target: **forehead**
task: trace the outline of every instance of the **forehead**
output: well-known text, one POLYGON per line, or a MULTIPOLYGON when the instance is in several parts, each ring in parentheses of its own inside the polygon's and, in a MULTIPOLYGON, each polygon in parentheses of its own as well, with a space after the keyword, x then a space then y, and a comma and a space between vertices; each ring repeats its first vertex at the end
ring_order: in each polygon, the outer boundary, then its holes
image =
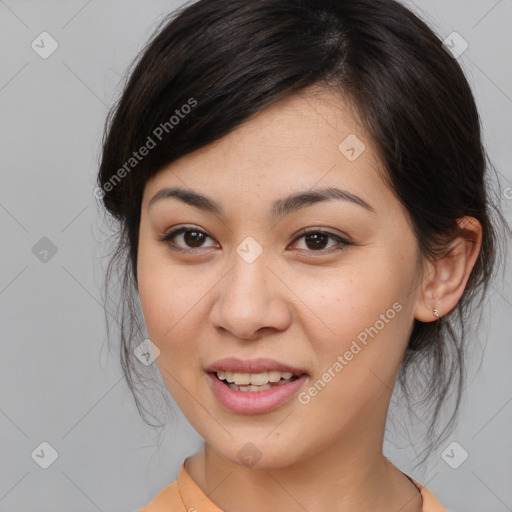
POLYGON ((350 104, 339 93, 313 89, 289 96, 250 118, 224 137, 171 163, 151 178, 146 185, 144 196, 145 205, 160 188, 175 185, 201 191, 222 201, 258 194, 261 201, 269 202, 282 197, 285 193, 332 186, 342 187, 374 202, 385 201, 384 194, 387 187, 380 176, 384 171, 371 141, 350 104))

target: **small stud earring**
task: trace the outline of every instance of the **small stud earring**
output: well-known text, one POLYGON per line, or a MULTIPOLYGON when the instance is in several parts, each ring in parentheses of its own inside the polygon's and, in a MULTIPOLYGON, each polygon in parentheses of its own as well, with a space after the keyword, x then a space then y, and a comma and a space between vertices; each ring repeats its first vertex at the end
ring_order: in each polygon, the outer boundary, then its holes
POLYGON ((433 313, 437 320, 439 320, 440 316, 439 317, 439 313, 436 307, 435 309, 434 307, 433 312, 433 313))

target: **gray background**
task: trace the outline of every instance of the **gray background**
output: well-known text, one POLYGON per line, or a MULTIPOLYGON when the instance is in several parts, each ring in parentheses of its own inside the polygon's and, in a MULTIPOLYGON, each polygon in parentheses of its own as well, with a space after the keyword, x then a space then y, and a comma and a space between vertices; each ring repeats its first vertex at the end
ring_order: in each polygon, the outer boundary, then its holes
MULTIPOLYGON (((180 1, 46 1, 0 0, 0 118, 1 150, 0 225, 2 232, 0 279, 1 356, 0 363, 0 511, 92 511, 117 512, 134 510, 146 504, 162 487, 175 480, 181 461, 200 447, 200 439, 182 417, 168 427, 160 447, 155 433, 141 420, 122 376, 117 355, 108 351, 101 293, 106 251, 102 243, 105 231, 93 192, 104 119, 119 90, 119 79, 163 15, 179 5, 180 1), (48 59, 42 59, 30 46, 42 31, 50 33, 60 46, 48 59), (49 469, 42 469, 30 455, 47 441, 59 454, 49 469), (49 246, 48 238, 58 252, 40 253, 49 246)), ((512 311, 511 270, 491 291, 474 358, 478 363, 478 351, 485 345, 485 356, 481 368, 474 364, 458 427, 425 468, 412 469, 416 450, 400 433, 390 431, 384 453, 402 469, 429 487, 449 509, 462 512, 499 512, 512 510, 512 426, 511 343, 512 311), (469 453, 468 459, 455 470, 446 463, 442 451, 455 441, 469 453)), ((406 3, 422 16, 443 39, 455 30, 469 42, 469 49, 459 58, 473 87, 483 120, 485 144, 501 176, 501 194, 507 219, 511 220, 512 186, 512 121, 512 0, 419 0, 406 3)), ((456 446, 451 459, 461 458, 461 448, 456 446)))

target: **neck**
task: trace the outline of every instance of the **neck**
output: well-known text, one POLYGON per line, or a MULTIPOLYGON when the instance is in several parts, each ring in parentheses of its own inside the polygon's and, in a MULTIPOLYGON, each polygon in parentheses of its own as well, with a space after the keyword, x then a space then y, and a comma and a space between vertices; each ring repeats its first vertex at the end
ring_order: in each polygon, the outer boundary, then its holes
POLYGON ((382 454, 382 442, 368 442, 372 437, 370 432, 359 432, 359 435, 347 436, 337 446, 329 445, 324 449, 294 464, 260 469, 241 466, 226 459, 205 443, 205 449, 187 460, 186 469, 210 500, 227 512, 242 510, 246 512, 258 512, 263 509, 286 510, 292 512, 322 512, 329 510, 344 512, 359 510, 377 512, 421 512, 422 499, 419 491, 409 479, 382 454))

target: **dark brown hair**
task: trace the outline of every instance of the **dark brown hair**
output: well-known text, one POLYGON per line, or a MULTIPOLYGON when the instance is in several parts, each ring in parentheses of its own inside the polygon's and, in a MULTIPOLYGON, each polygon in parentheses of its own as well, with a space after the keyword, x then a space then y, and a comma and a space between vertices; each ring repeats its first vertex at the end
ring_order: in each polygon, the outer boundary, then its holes
POLYGON ((449 431, 458 411, 465 376, 465 326, 474 305, 478 307, 489 284, 496 258, 497 224, 492 219, 493 210, 485 171, 492 167, 482 146, 480 120, 473 95, 459 63, 445 50, 440 39, 420 18, 394 0, 201 0, 182 7, 165 18, 132 65, 122 95, 107 117, 98 180, 104 205, 116 222, 116 249, 107 268, 106 285, 107 294, 116 268, 121 286, 119 310, 114 315, 119 323, 122 367, 141 413, 137 383, 144 382, 143 367, 133 356, 133 350, 143 339, 136 281, 138 238, 142 192, 148 179, 176 159, 223 137, 242 123, 286 96, 317 84, 338 93, 353 104, 373 140, 385 168, 389 184, 408 211, 422 257, 430 261, 440 257, 448 239, 458 233, 456 220, 464 216, 476 217, 484 229, 481 250, 464 293, 456 308, 439 321, 430 323, 415 322, 398 380, 411 410, 425 404, 431 414, 427 436, 432 440, 441 408, 453 385, 456 392, 455 408, 442 433, 449 431), (130 160, 140 148, 150 143, 148 137, 157 143, 142 159, 130 160), (412 379, 416 391, 410 385, 411 374, 417 377, 419 371, 428 379, 412 379))

